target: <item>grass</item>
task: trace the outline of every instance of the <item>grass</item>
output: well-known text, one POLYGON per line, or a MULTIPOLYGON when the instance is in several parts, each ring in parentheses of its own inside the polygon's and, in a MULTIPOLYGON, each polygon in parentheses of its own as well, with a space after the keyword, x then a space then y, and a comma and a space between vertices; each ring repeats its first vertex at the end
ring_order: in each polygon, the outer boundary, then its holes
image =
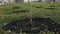
POLYGON ((33 17, 36 16, 43 18, 50 18, 55 21, 55 22, 60 24, 60 4, 58 3, 32 3, 31 5, 27 4, 8 4, 0 6, 0 30, 4 30, 2 28, 4 25, 4 23, 8 24, 14 21, 19 20, 25 18, 30 17, 31 14, 33 17), (13 13, 13 10, 31 10, 32 13, 28 12, 15 13, 13 13), (45 8, 50 8, 53 7, 53 9, 47 9, 45 8), (17 9, 17 7, 18 7, 18 8, 17 9))

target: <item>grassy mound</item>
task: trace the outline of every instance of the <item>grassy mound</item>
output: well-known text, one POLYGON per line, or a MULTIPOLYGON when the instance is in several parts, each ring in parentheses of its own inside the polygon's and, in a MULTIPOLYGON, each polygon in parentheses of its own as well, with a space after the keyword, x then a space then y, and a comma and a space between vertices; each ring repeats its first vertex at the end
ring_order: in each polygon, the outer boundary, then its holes
POLYGON ((4 30, 2 28, 4 26, 5 23, 7 24, 17 20, 25 18, 30 17, 30 14, 32 17, 37 16, 37 17, 42 17, 42 18, 50 18, 53 19, 55 22, 60 24, 60 4, 57 4, 57 3, 47 3, 45 4, 45 3, 32 3, 30 6, 29 4, 6 4, 6 5, 2 5, 2 6, 0 6, 0 29, 1 31, 4 30), (27 12, 27 11, 30 11, 30 12, 27 12), (22 12, 25 11, 25 12, 22 12), (18 11, 18 13, 17 12, 18 11), (16 11, 17 10, 17 11, 16 11), (19 10, 19 11, 18 10, 19 10), (15 11, 15 12, 14 11, 15 11))

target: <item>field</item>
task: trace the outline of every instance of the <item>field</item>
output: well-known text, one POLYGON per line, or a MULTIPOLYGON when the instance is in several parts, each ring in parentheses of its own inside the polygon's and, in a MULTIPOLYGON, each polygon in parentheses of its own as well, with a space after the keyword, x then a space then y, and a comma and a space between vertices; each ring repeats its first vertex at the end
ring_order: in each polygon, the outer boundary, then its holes
POLYGON ((28 17, 29 19, 30 16, 35 17, 36 16, 37 17, 46 18, 50 18, 55 21, 55 22, 60 24, 60 4, 58 3, 34 3, 30 4, 11 4, 1 5, 0 8, 0 34, 3 30, 3 28, 1 28, 5 25, 17 20, 23 19, 28 17))

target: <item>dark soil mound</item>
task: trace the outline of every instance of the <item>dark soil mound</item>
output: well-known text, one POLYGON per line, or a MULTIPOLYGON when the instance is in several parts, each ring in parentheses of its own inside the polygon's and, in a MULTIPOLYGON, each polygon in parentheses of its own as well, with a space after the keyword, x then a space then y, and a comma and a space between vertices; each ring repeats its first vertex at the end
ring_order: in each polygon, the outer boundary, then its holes
POLYGON ((44 9, 48 10, 55 10, 55 8, 54 7, 51 7, 47 8, 44 9))
POLYGON ((40 6, 33 6, 31 7, 38 8, 43 8, 40 6))
POLYGON ((41 7, 34 7, 37 8, 43 8, 41 7))
POLYGON ((30 18, 27 18, 25 19, 19 20, 9 24, 5 25, 4 28, 6 30, 16 31, 20 31, 21 28, 23 32, 33 32, 37 33, 43 30, 48 29, 50 31, 57 32, 55 31, 60 32, 60 24, 54 22, 52 19, 48 18, 31 18, 32 19, 32 23, 30 22, 30 18))
POLYGON ((16 13, 25 12, 29 12, 29 10, 13 10, 12 13, 16 13))

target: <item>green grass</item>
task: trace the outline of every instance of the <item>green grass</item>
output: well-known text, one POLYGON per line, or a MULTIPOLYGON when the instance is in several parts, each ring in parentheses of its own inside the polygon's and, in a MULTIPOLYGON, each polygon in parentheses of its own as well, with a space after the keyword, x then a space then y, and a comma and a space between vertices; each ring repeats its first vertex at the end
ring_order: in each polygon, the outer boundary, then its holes
POLYGON ((55 21, 55 22, 60 24, 60 4, 54 3, 32 3, 31 5, 27 4, 8 4, 0 6, 0 30, 2 30, 2 28, 4 25, 4 23, 7 23, 8 24, 14 21, 18 20, 29 17, 31 16, 29 15, 36 16, 44 18, 50 18, 55 21), (17 13, 11 13, 15 10, 31 10, 32 13, 28 12, 27 12, 23 13, 25 12, 17 13), (55 8, 53 9, 49 10, 51 9, 47 9, 45 8, 50 8, 51 7, 55 8), (36 8, 36 7, 40 7, 41 8, 36 8), (18 7, 20 8, 16 8, 16 6, 18 7), (15 8, 14 9, 14 7, 15 7, 15 8))

